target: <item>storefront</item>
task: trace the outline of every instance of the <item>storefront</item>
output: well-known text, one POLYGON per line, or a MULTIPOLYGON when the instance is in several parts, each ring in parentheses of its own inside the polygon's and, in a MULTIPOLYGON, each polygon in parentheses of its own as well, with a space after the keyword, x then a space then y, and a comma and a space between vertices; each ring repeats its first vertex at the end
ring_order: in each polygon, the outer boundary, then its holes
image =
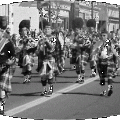
MULTIPOLYGON (((91 19, 91 3, 90 2, 82 1, 75 1, 71 6, 71 10, 70 19, 71 17, 70 21, 71 25, 70 23, 70 27, 72 27, 71 24, 72 24, 72 20, 77 17, 81 17, 82 18, 84 22, 84 26, 86 26, 86 21, 89 19, 91 19)), ((99 17, 99 10, 101 10, 97 7, 94 7, 93 14, 93 19, 97 19, 98 21, 99 17)))
POLYGON ((115 30, 115 32, 118 28, 119 30, 119 11, 118 7, 114 6, 109 6, 108 9, 108 30, 109 32, 115 30))
MULTIPOLYGON (((57 21, 58 27, 62 27, 66 30, 67 29, 69 29, 69 14, 71 5, 70 7, 71 2, 70 4, 70 2, 62 1, 53 1, 55 2, 51 2, 51 11, 56 14, 55 15, 59 14, 58 15, 58 20, 57 21)), ((52 22, 52 24, 55 28, 56 21, 55 23, 56 20, 53 21, 55 22, 52 22)))

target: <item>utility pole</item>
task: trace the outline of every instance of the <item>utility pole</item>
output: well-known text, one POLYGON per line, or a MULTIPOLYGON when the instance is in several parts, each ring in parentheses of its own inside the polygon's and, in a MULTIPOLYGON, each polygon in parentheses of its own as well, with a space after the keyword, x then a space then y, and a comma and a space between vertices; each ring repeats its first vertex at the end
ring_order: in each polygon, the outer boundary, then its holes
POLYGON ((94 9, 93 3, 95 2, 91 1, 91 16, 93 20, 93 7, 94 9))
POLYGON ((119 30, 120 28, 120 6, 118 7, 119 11, 119 30))
POLYGON ((50 0, 49 1, 49 21, 51 27, 51 4, 50 0))

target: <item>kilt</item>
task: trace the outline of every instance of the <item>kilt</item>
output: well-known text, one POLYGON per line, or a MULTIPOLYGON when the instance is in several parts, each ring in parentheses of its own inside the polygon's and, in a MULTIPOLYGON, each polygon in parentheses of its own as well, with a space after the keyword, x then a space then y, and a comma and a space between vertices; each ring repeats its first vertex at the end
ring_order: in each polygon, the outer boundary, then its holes
POLYGON ((57 65, 55 62, 55 60, 52 56, 51 58, 47 59, 46 58, 43 62, 42 68, 39 73, 40 73, 41 79, 43 81, 50 79, 52 79, 54 77, 54 73, 58 70, 57 65))
POLYGON ((14 65, 11 65, 9 69, 10 69, 10 72, 12 76, 14 75, 16 68, 16 63, 12 64, 14 65))
POLYGON ((11 92, 12 91, 11 82, 11 80, 13 76, 13 71, 14 71, 12 67, 11 67, 7 69, 7 71, 0 75, 0 89, 4 90, 2 91, 11 92))
POLYGON ((84 69, 88 62, 89 54, 87 52, 83 51, 82 52, 80 55, 77 55, 76 63, 78 66, 82 66, 80 67, 84 69))
POLYGON ((32 68, 33 67, 29 64, 25 66, 23 66, 22 70, 22 74, 25 75, 31 74, 32 68))
POLYGON ((91 68, 96 66, 96 56, 94 55, 92 55, 90 61, 90 68, 93 69, 91 68))
POLYGON ((116 64, 114 62, 113 58, 108 60, 107 59, 103 60, 101 60, 97 61, 97 68, 100 78, 102 75, 102 73, 98 71, 101 71, 102 68, 102 66, 107 66, 105 72, 106 70, 104 77, 112 77, 116 67, 116 64))

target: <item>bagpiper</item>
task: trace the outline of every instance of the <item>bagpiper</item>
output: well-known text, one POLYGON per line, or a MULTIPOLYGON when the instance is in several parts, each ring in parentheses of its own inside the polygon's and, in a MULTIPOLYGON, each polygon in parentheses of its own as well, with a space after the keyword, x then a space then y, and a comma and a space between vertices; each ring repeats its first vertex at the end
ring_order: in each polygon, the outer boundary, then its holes
POLYGON ((54 59, 55 49, 56 41, 55 36, 52 35, 51 32, 52 34, 51 25, 50 27, 49 23, 45 25, 44 32, 44 37, 43 35, 41 40, 40 40, 37 49, 38 47, 37 51, 39 51, 41 53, 42 57, 42 66, 40 72, 41 81, 43 88, 43 92, 42 90, 41 96, 47 95, 51 95, 53 92, 53 82, 54 78, 55 66, 55 57, 54 59))
POLYGON ((77 18, 73 20, 73 29, 75 30, 74 45, 74 46, 76 50, 76 72, 78 76, 78 78, 76 82, 82 83, 84 82, 85 72, 85 67, 87 64, 88 59, 89 57, 89 53, 88 53, 91 43, 91 42, 88 37, 84 36, 83 37, 82 31, 83 23, 83 19, 81 18, 77 18))
POLYGON ((71 28, 70 33, 68 37, 69 38, 68 47, 68 58, 70 58, 70 65, 71 69, 76 69, 75 62, 76 64, 76 50, 73 45, 74 43, 74 38, 75 36, 73 28, 72 30, 71 28))
POLYGON ((7 17, 5 16, 0 16, 0 114, 4 114, 5 105, 5 101, 9 94, 10 94, 12 90, 11 84, 12 74, 13 76, 11 65, 14 64, 15 58, 15 50, 13 44, 12 45, 11 40, 5 37, 4 34, 7 27, 7 17))
POLYGON ((117 58, 118 56, 118 55, 115 49, 114 50, 114 45, 112 43, 108 38, 107 40, 108 34, 109 33, 105 30, 103 31, 102 32, 102 37, 101 42, 98 47, 94 50, 93 50, 94 52, 92 53, 97 53, 97 58, 96 56, 97 64, 97 68, 100 79, 100 83, 102 91, 100 94, 101 96, 102 94, 102 96, 107 94, 108 96, 112 96, 111 95, 113 92, 113 83, 112 85, 113 74, 115 66, 114 60, 113 58, 114 54, 117 58), (106 76, 108 80, 108 86, 106 91, 105 80, 106 76))
MULTIPOLYGON (((118 44, 117 41, 118 39, 116 35, 115 31, 111 31, 110 34, 110 39, 116 50, 117 52, 118 48, 118 44)), ((114 71, 113 75, 114 79, 118 74, 117 71, 118 69, 119 59, 117 59, 117 56, 116 58, 115 54, 113 58, 116 65, 116 67, 114 71)))
MULTIPOLYGON (((33 68, 34 63, 34 59, 32 55, 33 54, 35 50, 31 50, 31 49, 35 49, 34 48, 32 44, 33 40, 34 41, 29 35, 30 21, 28 20, 23 20, 20 25, 19 24, 21 38, 20 43, 21 41, 20 46, 20 54, 21 52, 20 57, 19 59, 21 60, 20 63, 22 67, 22 74, 24 75, 24 79, 23 83, 27 83, 30 82, 31 78, 32 66, 33 68)), ((37 47, 35 48, 36 49, 37 49, 37 47)))
POLYGON ((96 62, 94 58, 96 57, 92 56, 91 57, 91 53, 93 49, 96 44, 95 45, 96 41, 97 35, 95 31, 96 25, 96 21, 93 19, 89 19, 86 24, 87 28, 88 26, 88 30, 89 34, 88 32, 89 36, 89 37, 91 41, 91 45, 89 55, 90 59, 89 57, 90 63, 90 67, 92 71, 91 75, 89 76, 94 77, 96 76, 96 62))
POLYGON ((30 21, 28 20, 22 20, 19 25, 19 33, 20 35, 19 42, 18 46, 20 50, 19 55, 18 67, 19 65, 21 69, 23 66, 22 67, 23 59, 23 51, 25 44, 28 40, 28 34, 30 27, 30 21))

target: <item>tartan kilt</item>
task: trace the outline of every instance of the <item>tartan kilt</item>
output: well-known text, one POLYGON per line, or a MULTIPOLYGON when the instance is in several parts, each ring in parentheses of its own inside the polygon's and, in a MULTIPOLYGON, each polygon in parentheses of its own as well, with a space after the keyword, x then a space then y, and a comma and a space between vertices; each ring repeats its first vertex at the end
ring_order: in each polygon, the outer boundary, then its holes
POLYGON ((90 68, 93 68, 91 67, 96 66, 96 55, 91 55, 90 64, 90 68))
POLYGON ((116 65, 113 60, 108 60, 107 72, 107 76, 110 77, 112 77, 116 67, 116 65))
POLYGON ((9 67, 11 68, 8 68, 6 72, 0 75, 0 88, 5 91, 7 92, 11 92, 12 90, 11 84, 11 80, 13 76, 13 72, 14 74, 13 70, 14 72, 13 67, 9 67))
POLYGON ((83 68, 87 65, 88 61, 89 55, 87 52, 83 51, 80 55, 78 55, 76 60, 76 64, 82 67, 83 68))
POLYGON ((101 72, 100 74, 99 72, 101 68, 100 66, 104 66, 107 65, 106 75, 104 76, 108 77, 112 77, 115 70, 116 66, 113 59, 107 60, 106 58, 105 62, 102 62, 102 63, 98 61, 97 62, 97 68, 99 75, 100 76, 101 76, 101 72), (104 65, 104 63, 105 63, 105 64, 104 65))
POLYGON ((43 81, 49 79, 51 78, 49 77, 53 78, 54 77, 54 73, 58 70, 57 65, 55 62, 55 60, 52 56, 50 59, 47 59, 43 61, 42 69, 41 69, 39 73, 40 73, 41 79, 43 81), (46 63, 45 65, 43 64, 46 63))

